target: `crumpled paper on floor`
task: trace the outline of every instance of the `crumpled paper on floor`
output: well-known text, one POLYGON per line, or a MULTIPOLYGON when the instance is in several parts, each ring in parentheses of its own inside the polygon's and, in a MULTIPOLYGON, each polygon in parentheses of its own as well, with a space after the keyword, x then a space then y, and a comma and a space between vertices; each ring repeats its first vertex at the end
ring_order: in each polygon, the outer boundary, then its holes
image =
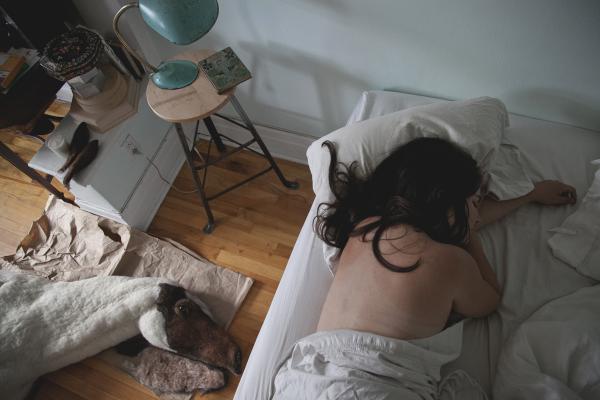
POLYGON ((68 281, 79 280, 95 276, 112 275, 139 277, 153 276, 166 278, 174 281, 187 290, 196 294, 208 304, 218 323, 227 328, 253 283, 252 279, 241 274, 213 264, 178 243, 157 238, 123 224, 91 214, 51 196, 46 205, 44 213, 33 225, 29 233, 19 245, 14 255, 0 258, 0 268, 29 273, 55 280, 68 281))
MULTIPOLYGON (((29 233, 21 242, 14 255, 0 258, 0 269, 13 270, 33 274, 54 280, 71 281, 84 279, 95 276, 112 275, 139 277, 153 276, 170 279, 200 298, 208 305, 216 323, 228 327, 253 283, 252 279, 241 274, 213 264, 176 242, 159 239, 123 224, 91 214, 50 195, 43 215, 33 224, 29 233)), ((104 352, 100 357, 118 365, 122 357, 115 354, 109 355, 104 352)))

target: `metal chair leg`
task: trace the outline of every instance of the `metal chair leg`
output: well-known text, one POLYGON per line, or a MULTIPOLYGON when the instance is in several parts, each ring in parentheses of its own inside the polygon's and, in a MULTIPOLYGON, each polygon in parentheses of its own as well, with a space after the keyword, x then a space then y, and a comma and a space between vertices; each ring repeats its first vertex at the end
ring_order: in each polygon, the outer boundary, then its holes
POLYGON ((211 118, 207 117, 203 119, 205 125, 219 152, 222 153, 226 151, 226 148, 211 118))
POLYGON ((190 153, 194 150, 189 148, 184 131, 180 123, 174 123, 175 127, 185 155, 187 163, 191 171, 197 190, 197 192, 204 207, 207 216, 208 222, 202 230, 209 235, 214 229, 215 223, 214 217, 210 208, 209 203, 204 192, 202 184, 197 174, 197 171, 193 163, 192 154, 190 153))
POLYGON ((283 185, 288 188, 293 189, 298 189, 299 185, 298 182, 287 180, 272 156, 249 118, 235 96, 231 96, 230 101, 238 114, 242 119, 247 128, 251 133, 259 146, 263 154, 267 159, 283 185))

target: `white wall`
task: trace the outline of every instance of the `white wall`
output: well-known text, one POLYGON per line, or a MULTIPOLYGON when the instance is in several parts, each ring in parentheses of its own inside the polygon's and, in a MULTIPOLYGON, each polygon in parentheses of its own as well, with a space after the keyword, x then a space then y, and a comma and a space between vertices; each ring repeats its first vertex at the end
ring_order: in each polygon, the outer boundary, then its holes
MULTIPOLYGON (((594 0, 286 0, 221 0, 219 20, 211 32, 190 47, 196 48, 211 47, 217 49, 231 46, 251 70, 255 78, 238 88, 238 95, 252 119, 258 123, 319 137, 343 125, 361 91, 371 89, 390 89, 454 99, 488 95, 501 98, 513 112, 600 130, 600 1, 594 0)), ((144 51, 153 59, 173 55, 185 49, 169 43, 141 24, 132 27, 144 51)), ((90 0, 75 0, 84 16, 93 14, 96 28, 110 24, 96 9, 103 3, 90 0)), ((105 6, 115 6, 120 0, 104 0, 105 6)), ((129 15, 124 22, 135 20, 129 15)))

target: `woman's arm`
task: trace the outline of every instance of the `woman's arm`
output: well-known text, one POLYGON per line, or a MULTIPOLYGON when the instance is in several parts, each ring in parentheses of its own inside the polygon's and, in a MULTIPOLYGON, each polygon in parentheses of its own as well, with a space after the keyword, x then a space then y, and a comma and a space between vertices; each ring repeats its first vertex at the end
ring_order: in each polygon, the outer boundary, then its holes
POLYGON ((501 289, 497 277, 488 260, 485 254, 478 234, 472 231, 469 243, 465 245, 464 249, 469 253, 476 263, 482 278, 494 289, 497 294, 501 295, 501 289))
POLYGON ((477 234, 472 232, 470 243, 464 246, 464 251, 458 254, 458 259, 453 261, 456 265, 460 267, 456 275, 457 281, 456 288, 456 292, 453 303, 453 310, 465 316, 472 317, 482 317, 491 313, 496 310, 500 303, 501 291, 497 278, 485 255, 477 234))
POLYGON ((528 203, 538 203, 544 205, 552 205, 556 206, 570 204, 575 204, 577 200, 577 196, 575 188, 558 181, 548 180, 536 183, 534 189, 528 194, 518 198, 503 201, 499 201, 486 197, 481 203, 479 207, 479 213, 481 221, 478 227, 480 228, 484 226, 500 219, 516 209, 528 203))

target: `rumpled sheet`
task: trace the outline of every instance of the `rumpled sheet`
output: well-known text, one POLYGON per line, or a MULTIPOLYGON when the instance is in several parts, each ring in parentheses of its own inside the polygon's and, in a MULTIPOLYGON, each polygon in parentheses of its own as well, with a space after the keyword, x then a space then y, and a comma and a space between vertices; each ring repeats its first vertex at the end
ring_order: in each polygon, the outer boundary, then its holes
POLYGON ((568 216, 559 227, 549 230, 556 233, 547 241, 555 256, 577 270, 581 274, 600 281, 600 159, 594 160, 591 164, 597 167, 593 181, 575 212, 568 216))
POLYGON ((406 400, 441 399, 445 400, 458 399, 487 399, 486 395, 476 382, 463 371, 456 371, 441 382, 440 368, 454 359, 461 353, 463 324, 459 323, 429 338, 405 341, 363 332, 348 330, 340 330, 314 333, 296 342, 277 374, 274 382, 275 390, 273 400, 288 399, 379 399, 401 399, 406 400))
POLYGON ((528 399, 595 400, 600 399, 600 312, 600 285, 581 289, 572 294, 550 302, 535 313, 517 329, 504 346, 498 362, 496 378, 494 385, 494 399, 528 399))

